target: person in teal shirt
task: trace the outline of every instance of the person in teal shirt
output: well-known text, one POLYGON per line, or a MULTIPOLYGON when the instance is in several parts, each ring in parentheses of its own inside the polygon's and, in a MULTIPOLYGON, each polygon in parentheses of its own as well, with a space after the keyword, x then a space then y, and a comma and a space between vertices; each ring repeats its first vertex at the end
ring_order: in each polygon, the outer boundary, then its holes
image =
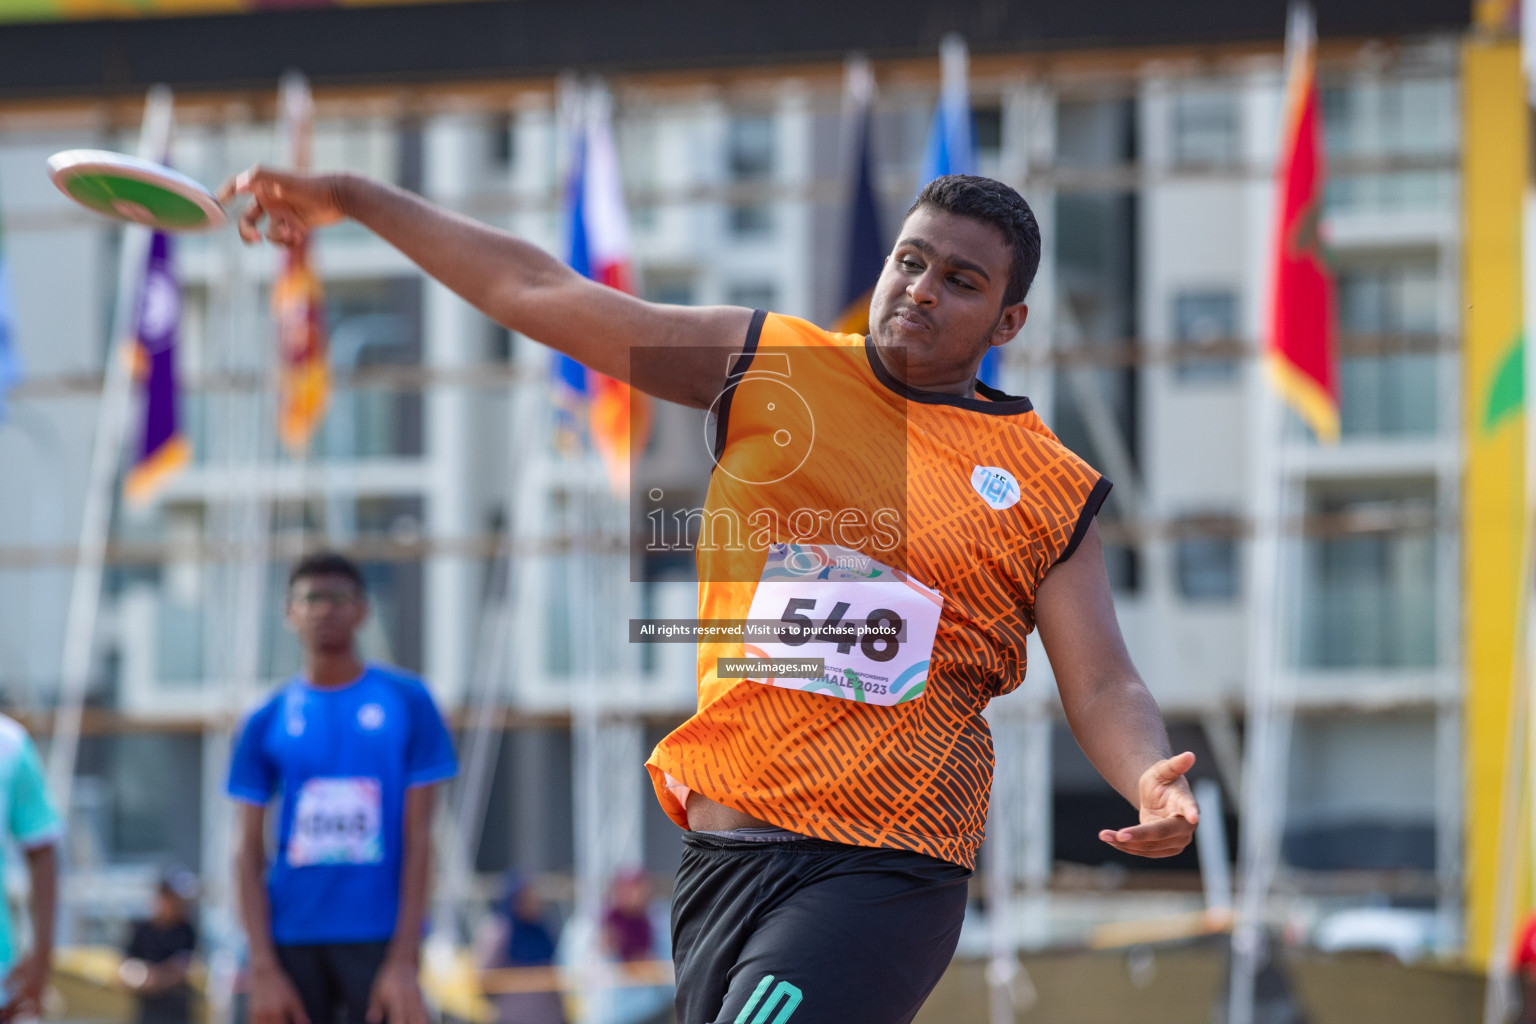
POLYGON ((39 1014, 51 967, 57 894, 57 865, 56 846, 63 833, 63 824, 48 795, 43 770, 35 745, 20 723, 0 714, 0 821, 26 857, 30 879, 29 907, 32 927, 32 946, 25 956, 18 955, 10 914, 0 912, 0 972, 5 978, 4 1002, 0 1009, 0 1021, 39 1014))

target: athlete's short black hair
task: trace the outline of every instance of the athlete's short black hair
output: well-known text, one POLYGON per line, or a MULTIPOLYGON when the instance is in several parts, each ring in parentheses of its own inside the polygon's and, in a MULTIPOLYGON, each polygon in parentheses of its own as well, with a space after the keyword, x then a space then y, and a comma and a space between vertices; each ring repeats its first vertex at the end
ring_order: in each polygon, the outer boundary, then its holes
POLYGON ((288 586, 290 591, 300 579, 317 576, 340 576, 349 579, 361 594, 366 588, 361 571, 354 562, 338 552, 330 551, 316 551, 304 556, 291 568, 288 579, 288 586))
POLYGON ((978 220, 996 227, 1002 234, 1013 255, 1010 277, 1003 301, 1005 306, 1023 302, 1037 272, 1041 256, 1041 236, 1035 216, 1024 198, 1013 188, 996 180, 974 175, 952 174, 936 178, 923 188, 908 211, 907 217, 924 204, 952 214, 978 220))

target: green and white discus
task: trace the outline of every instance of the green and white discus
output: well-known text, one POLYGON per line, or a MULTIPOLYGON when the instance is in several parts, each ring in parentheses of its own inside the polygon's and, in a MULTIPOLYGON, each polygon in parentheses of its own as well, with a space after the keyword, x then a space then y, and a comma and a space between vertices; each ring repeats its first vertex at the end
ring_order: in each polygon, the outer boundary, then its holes
POLYGON ((70 198, 99 214, 163 231, 190 232, 210 230, 222 226, 228 217, 213 192, 188 176, 154 162, 110 151, 77 149, 59 152, 48 159, 49 177, 70 198))

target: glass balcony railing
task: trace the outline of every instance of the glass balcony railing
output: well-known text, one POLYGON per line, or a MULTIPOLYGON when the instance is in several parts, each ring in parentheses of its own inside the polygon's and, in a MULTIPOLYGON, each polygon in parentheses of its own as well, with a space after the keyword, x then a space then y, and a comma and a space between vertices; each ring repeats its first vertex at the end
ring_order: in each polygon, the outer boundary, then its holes
POLYGON ((1439 426, 1436 373, 1437 355, 1433 353, 1411 353, 1377 357, 1343 359, 1340 366, 1341 397, 1340 402, 1341 434, 1350 439, 1428 437, 1435 435, 1439 426))
POLYGON ((1436 547, 1434 535, 1414 529, 1406 532, 1333 537, 1308 541, 1305 546, 1305 571, 1300 612, 1299 662, 1304 669, 1386 669, 1429 668, 1438 665, 1436 547))
POLYGON ((1304 668, 1327 669, 1382 668, 1429 668, 1438 664, 1433 593, 1404 592, 1382 584, 1359 583, 1315 588, 1304 598, 1301 661, 1304 668))
MULTIPOLYGON (((310 460, 337 460, 420 457, 423 453, 423 398, 420 392, 388 387, 337 388, 332 394, 326 419, 311 444, 310 460)), ((253 430, 272 431, 273 411, 257 404, 271 404, 273 398, 237 392, 185 393, 182 413, 197 465, 220 465, 231 461, 248 462, 255 456, 253 430)), ((281 462, 292 458, 282 451, 278 456, 281 462)))

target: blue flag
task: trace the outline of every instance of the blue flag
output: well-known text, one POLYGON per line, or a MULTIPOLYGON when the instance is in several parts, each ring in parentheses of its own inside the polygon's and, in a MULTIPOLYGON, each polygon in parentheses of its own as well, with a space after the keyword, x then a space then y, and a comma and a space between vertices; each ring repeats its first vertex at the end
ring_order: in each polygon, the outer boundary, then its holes
POLYGON ((879 207, 874 188, 871 129, 873 100, 873 79, 867 60, 851 60, 847 73, 849 101, 848 125, 853 145, 853 179, 850 193, 849 224, 843 285, 838 316, 832 328, 841 333, 865 334, 869 331, 868 316, 872 292, 881 271, 887 243, 880 226, 879 207))
POLYGON ((963 38, 953 34, 945 37, 941 45, 941 85, 939 98, 924 149, 920 187, 939 177, 950 174, 976 174, 977 160, 973 137, 968 86, 968 53, 963 38))
POLYGON ((0 233, 0 422, 4 419, 6 412, 6 401, 10 391, 22 376, 20 360, 15 348, 14 337, 14 307, 9 265, 4 249, 3 233, 0 233))
MULTIPOLYGON (((950 34, 941 43, 941 85, 939 98, 924 149, 919 190, 935 179, 950 174, 976 174, 978 166, 968 88, 968 50, 960 35, 950 34)), ((994 347, 987 352, 978 371, 978 379, 991 386, 996 386, 1000 371, 1000 351, 994 347)))

